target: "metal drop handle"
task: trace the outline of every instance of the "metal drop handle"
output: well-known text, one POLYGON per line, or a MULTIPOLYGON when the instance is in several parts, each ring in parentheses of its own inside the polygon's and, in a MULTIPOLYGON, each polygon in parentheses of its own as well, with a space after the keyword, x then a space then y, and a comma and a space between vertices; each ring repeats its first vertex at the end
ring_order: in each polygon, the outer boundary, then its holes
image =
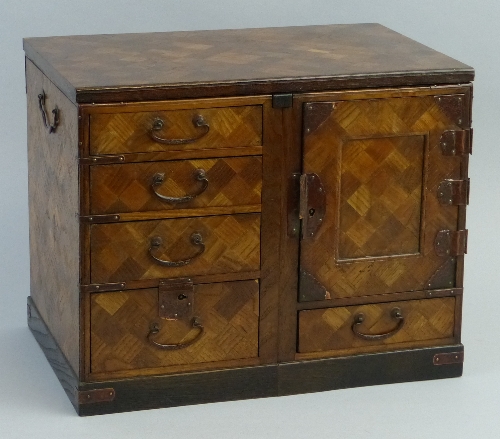
POLYGON ((354 316, 354 320, 351 328, 354 334, 358 337, 364 340, 372 341, 383 340, 394 336, 397 332, 401 330, 404 325, 405 321, 400 308, 396 307, 392 309, 390 314, 393 319, 397 321, 397 325, 395 328, 388 332, 380 334, 368 334, 360 332, 359 329, 360 325, 364 322, 365 317, 363 313, 359 313, 354 316))
POLYGON ((155 322, 151 324, 150 330, 147 336, 148 342, 157 347, 164 350, 176 350, 185 348, 193 344, 199 340, 202 336, 204 332, 204 328, 199 318, 194 316, 191 323, 192 328, 195 328, 199 330, 198 334, 193 338, 187 342, 183 343, 173 344, 164 344, 156 342, 152 337, 160 332, 159 324, 155 322))
POLYGON ((53 118, 53 122, 54 123, 50 124, 46 110, 45 106, 46 96, 45 91, 43 90, 38 96, 39 103, 39 107, 41 112, 44 125, 47 129, 49 133, 55 133, 57 128, 59 124, 59 110, 57 106, 52 110, 53 118))
POLYGON ((175 204, 184 203, 190 201, 196 197, 202 194, 208 187, 209 182, 206 176, 206 170, 200 168, 195 171, 194 175, 194 179, 201 182, 201 186, 199 190, 192 194, 187 195, 180 197, 169 197, 158 193, 156 188, 160 186, 164 183, 165 177, 165 173, 158 173, 154 174, 153 179, 151 187, 155 195, 162 200, 166 202, 175 204))
POLYGON ((207 135, 210 129, 209 124, 207 123, 202 115, 197 115, 193 118, 192 122, 195 128, 200 128, 200 133, 196 136, 191 138, 183 139, 168 139, 160 137, 156 133, 162 130, 165 124, 164 120, 159 118, 155 119, 153 122, 152 128, 150 130, 150 135, 153 140, 159 143, 169 145, 174 145, 194 143, 196 141, 207 135))
POLYGON ((178 267, 187 265, 192 262, 195 258, 199 257, 205 250, 205 246, 202 235, 196 232, 191 235, 190 239, 192 244, 198 248, 198 252, 189 258, 182 260, 176 261, 172 261, 164 260, 159 258, 154 254, 159 248, 162 244, 162 239, 158 236, 153 237, 151 240, 151 245, 149 249, 149 254, 155 261, 161 265, 169 267, 178 267))

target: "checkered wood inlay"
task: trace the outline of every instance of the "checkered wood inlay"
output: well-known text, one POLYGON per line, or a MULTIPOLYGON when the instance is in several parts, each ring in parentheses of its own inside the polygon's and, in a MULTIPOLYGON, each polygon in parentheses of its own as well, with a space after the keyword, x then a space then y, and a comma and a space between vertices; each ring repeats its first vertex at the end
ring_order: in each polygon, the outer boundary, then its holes
MULTIPOLYGON (((326 212, 322 226, 314 238, 305 238, 301 245, 300 268, 314 277, 326 290, 330 298, 368 295, 426 289, 429 279, 444 262, 445 258, 437 256, 434 250, 434 240, 439 230, 457 230, 458 206, 442 206, 437 199, 437 188, 444 179, 460 179, 461 158, 443 155, 439 146, 440 137, 445 130, 459 129, 440 108, 433 96, 313 103, 305 106, 305 118, 311 120, 317 111, 320 116, 312 130, 304 136, 304 172, 318 174, 326 190, 326 212)), ((454 286, 454 273, 450 272, 447 286, 454 286)))
POLYGON ((253 271, 260 270, 260 214, 240 214, 163 220, 97 224, 91 225, 91 283, 99 283, 158 278, 168 278, 199 275, 253 271), (151 257, 149 251, 153 237, 158 236, 162 239, 162 244, 154 253, 158 258, 171 261, 184 260, 196 254, 199 248, 191 243, 190 237, 194 233, 201 233, 206 250, 187 265, 179 267, 169 267, 161 265, 151 257))
POLYGON ((169 321, 158 318, 158 289, 152 289, 93 294, 91 298, 91 373, 114 372, 177 365, 186 365, 258 357, 259 284, 257 280, 244 281, 196 285, 194 292, 194 305, 193 316, 198 317, 204 328, 204 332, 198 341, 187 347, 176 350, 163 350, 151 344, 147 339, 151 323, 156 322, 160 324, 160 332, 153 337, 156 342, 166 344, 174 344, 185 343, 198 335, 198 329, 192 329, 189 318, 184 321, 169 321))
POLYGON ((262 157, 240 157, 213 159, 152 162, 98 166, 92 166, 90 171, 91 189, 91 214, 103 214, 205 207, 257 205, 261 203, 262 171, 262 157), (196 179, 196 173, 199 168, 206 172, 207 188, 199 195, 189 201, 175 204, 164 201, 155 194, 152 188, 153 176, 158 173, 164 174, 164 182, 154 189, 161 195, 172 197, 180 197, 197 193, 202 187, 202 183, 196 179))
POLYGON ((194 109, 163 111, 118 113, 99 113, 90 115, 90 154, 108 154, 187 150, 193 150, 205 148, 219 148, 253 146, 262 145, 262 106, 240 106, 221 108, 194 109), (194 142, 178 145, 166 145, 151 139, 150 131, 156 118, 163 120, 164 126, 162 130, 155 132, 157 136, 167 139, 187 139, 199 137, 201 130, 193 125, 193 118, 199 115, 203 117, 210 127, 208 133, 194 142))
POLYGON ((436 340, 452 338, 454 334, 454 319, 455 297, 441 298, 395 302, 303 311, 299 312, 299 346, 298 351, 302 353, 376 346, 382 347, 399 343, 429 341, 430 344, 435 344, 436 340), (404 320, 401 329, 392 336, 382 340, 376 340, 370 341, 362 339, 355 335, 352 329, 355 316, 360 313, 364 313, 365 321, 358 326, 359 333, 374 335, 386 333, 396 328, 398 324, 391 316, 391 310, 395 307, 399 307, 404 320))
POLYGON ((344 143, 341 158, 339 253, 339 258, 356 258, 370 256, 383 256, 418 253, 420 244, 422 185, 425 137, 418 135, 413 136, 389 137, 364 140, 352 140, 344 143))

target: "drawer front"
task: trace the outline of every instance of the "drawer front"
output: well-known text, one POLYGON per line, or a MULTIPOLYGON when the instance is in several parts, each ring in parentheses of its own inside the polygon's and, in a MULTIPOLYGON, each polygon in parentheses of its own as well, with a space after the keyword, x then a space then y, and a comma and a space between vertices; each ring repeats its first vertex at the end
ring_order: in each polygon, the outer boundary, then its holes
POLYGON ((159 317, 158 306, 158 289, 151 289, 92 294, 90 309, 91 316, 90 361, 90 370, 92 374, 214 362, 258 357, 259 284, 257 280, 232 282, 195 285, 194 290, 193 317, 181 320, 167 320, 159 317), (177 349, 168 350, 155 344, 179 345, 177 349), (151 326, 158 324, 159 333, 150 334, 151 326), (194 327, 192 318, 196 320, 201 327, 194 327))
POLYGON ((121 282, 131 280, 178 277, 200 275, 255 271, 260 269, 260 214, 242 214, 149 221, 97 224, 91 225, 91 243, 90 258, 92 283, 121 282))
POLYGON ((108 113, 91 114, 90 119, 90 151, 92 155, 105 154, 151 152, 254 146, 262 145, 262 105, 219 108, 174 110, 166 111, 108 113))
POLYGON ((91 208, 92 214, 101 214, 164 210, 168 209, 256 205, 261 204, 262 168, 262 157, 231 158, 154 162, 92 166, 90 174, 91 208))
POLYGON ((427 341, 431 344, 436 344, 441 340, 448 340, 454 336, 454 319, 455 297, 438 298, 343 307, 324 309, 308 310, 299 312, 299 353, 315 352, 363 348, 377 346, 384 347, 401 343, 417 342, 421 344, 427 341), (396 315, 399 309, 401 317, 396 315))

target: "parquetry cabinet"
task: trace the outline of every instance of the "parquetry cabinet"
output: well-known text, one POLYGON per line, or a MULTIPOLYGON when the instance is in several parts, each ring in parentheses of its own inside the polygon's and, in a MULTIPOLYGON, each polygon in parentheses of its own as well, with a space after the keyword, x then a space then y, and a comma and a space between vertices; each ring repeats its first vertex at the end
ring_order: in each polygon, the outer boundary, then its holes
POLYGON ((460 376, 464 349, 460 342, 464 254, 467 241, 465 214, 469 191, 468 158, 471 151, 471 106, 473 69, 377 24, 214 31, 37 38, 25 39, 27 91, 30 221, 31 293, 28 302, 28 323, 79 414, 83 415, 216 401, 281 395, 375 384, 460 376))

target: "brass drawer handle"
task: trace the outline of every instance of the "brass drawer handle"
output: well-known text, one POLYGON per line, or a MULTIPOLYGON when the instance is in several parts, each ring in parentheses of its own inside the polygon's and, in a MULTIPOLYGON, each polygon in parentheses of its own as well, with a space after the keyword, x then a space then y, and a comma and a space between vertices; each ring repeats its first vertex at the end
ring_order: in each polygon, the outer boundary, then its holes
POLYGON ((174 204, 187 202, 193 199, 203 193, 208 187, 209 182, 206 176, 206 171, 200 168, 195 171, 194 176, 194 180, 202 182, 201 186, 199 190, 192 194, 181 197, 169 197, 161 194, 157 192, 156 187, 160 186, 164 183, 165 177, 165 173, 158 173, 154 174, 153 178, 153 182, 151 187, 155 195, 162 200, 174 204))
POLYGON ((151 324, 150 330, 147 336, 147 340, 153 345, 161 349, 166 350, 176 350, 185 348, 193 344, 199 340, 202 336, 204 332, 204 328, 198 317, 194 317, 191 324, 193 328, 197 328, 199 331, 197 335, 193 338, 187 342, 183 343, 173 344, 163 344, 156 342, 152 337, 160 332, 159 324, 155 322, 151 324))
POLYGON ((49 133, 55 133, 57 128, 59 124, 59 110, 57 106, 52 110, 53 116, 54 116, 54 120, 52 124, 48 121, 48 116, 45 107, 46 95, 44 90, 41 91, 43 92, 38 95, 39 107, 41 112, 44 125, 48 130, 49 133))
POLYGON ((352 325, 352 330, 356 336, 362 339, 370 341, 383 340, 388 338, 394 335, 401 330, 403 326, 405 321, 400 308, 396 307, 392 309, 390 314, 392 318, 398 322, 396 327, 392 330, 386 333, 380 334, 367 334, 359 332, 359 327, 363 322, 365 318, 364 313, 359 313, 355 315, 353 324, 352 325))
POLYGON ((156 236, 151 239, 151 246, 149 249, 149 253, 151 257, 161 265, 172 267, 178 267, 187 265, 200 255, 205 251, 205 246, 202 235, 196 232, 190 236, 191 243, 199 248, 197 253, 191 257, 187 259, 178 261, 170 261, 161 259, 154 255, 154 253, 162 244, 162 240, 160 236, 156 236))
POLYGON ((192 122, 195 127, 201 129, 200 134, 195 137, 191 138, 183 139, 166 139, 158 136, 155 132, 161 131, 166 123, 162 119, 158 118, 153 121, 153 125, 150 131, 151 138, 159 143, 170 145, 188 144, 197 141, 208 133, 210 128, 208 123, 207 123, 202 115, 197 115, 193 118, 192 122))

